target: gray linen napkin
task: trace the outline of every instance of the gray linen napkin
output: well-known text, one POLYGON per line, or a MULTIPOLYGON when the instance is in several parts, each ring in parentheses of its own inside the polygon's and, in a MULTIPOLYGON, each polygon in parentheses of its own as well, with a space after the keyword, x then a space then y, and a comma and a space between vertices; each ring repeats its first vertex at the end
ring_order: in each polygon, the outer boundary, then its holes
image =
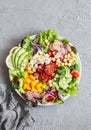
POLYGON ((13 95, 15 94, 11 91, 10 87, 9 87, 5 84, 0 84, 0 130, 26 130, 27 127, 30 130, 31 128, 32 123, 33 125, 34 120, 32 116, 30 114, 30 107, 26 105, 26 103, 25 102, 20 100, 21 99, 17 100, 16 97, 18 97, 13 95))

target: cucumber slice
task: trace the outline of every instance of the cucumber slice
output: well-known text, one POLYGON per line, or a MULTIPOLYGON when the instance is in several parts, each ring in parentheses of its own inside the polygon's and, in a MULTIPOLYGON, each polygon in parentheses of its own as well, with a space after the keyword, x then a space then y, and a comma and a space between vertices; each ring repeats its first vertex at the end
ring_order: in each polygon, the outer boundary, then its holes
POLYGON ((69 83, 72 81, 72 77, 70 78, 66 78, 66 82, 69 83))
POLYGON ((53 87, 57 89, 55 90, 59 90, 59 85, 55 82, 53 82, 53 87))
POLYGON ((16 55, 21 48, 22 47, 18 47, 12 52, 11 50, 12 54, 12 57, 11 58, 13 66, 15 67, 15 59, 16 55))
POLYGON ((25 49, 21 48, 17 53, 15 57, 14 63, 15 61, 15 67, 18 68, 18 64, 20 56, 25 52, 26 52, 25 49))
POLYGON ((70 69, 67 67, 65 67, 66 71, 66 78, 72 78, 72 76, 70 72, 70 69))
POLYGON ((65 78, 61 79, 60 78, 59 85, 59 86, 65 90, 68 86, 68 83, 67 83, 65 78))

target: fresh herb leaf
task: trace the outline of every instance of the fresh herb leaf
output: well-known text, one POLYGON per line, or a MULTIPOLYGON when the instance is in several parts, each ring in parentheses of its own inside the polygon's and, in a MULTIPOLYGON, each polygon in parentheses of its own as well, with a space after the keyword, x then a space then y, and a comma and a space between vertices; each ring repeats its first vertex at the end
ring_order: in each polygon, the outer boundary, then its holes
POLYGON ((10 70, 10 75, 14 77, 16 77, 20 79, 20 78, 24 78, 24 72, 22 72, 18 70, 12 70, 11 72, 10 70))
POLYGON ((34 40, 30 37, 32 36, 27 36, 23 39, 22 43, 22 47, 25 49, 27 50, 25 51, 31 51, 33 55, 33 49, 34 51, 33 47, 34 46, 30 43, 34 40))
POLYGON ((64 45, 65 45, 69 44, 69 40, 67 39, 63 39, 62 41, 64 45))
POLYGON ((76 64, 70 66, 70 70, 77 69, 75 70, 79 70, 79 66, 76 62, 76 64))
POLYGON ((19 87, 19 83, 15 83, 12 81, 11 83, 13 88, 16 89, 20 88, 19 87))
POLYGON ((72 51, 76 54, 77 52, 76 48, 72 46, 71 47, 72 51))
POLYGON ((18 73, 17 73, 16 77, 20 78, 24 78, 24 73, 20 72, 18 73))
POLYGON ((48 40, 49 44, 50 43, 56 39, 60 39, 59 35, 54 31, 56 30, 50 29, 49 30, 42 32, 39 34, 39 39, 38 43, 41 45, 42 49, 45 53, 48 52, 49 46, 47 46, 45 40, 48 40))
POLYGON ((58 100, 57 102, 58 104, 62 104, 65 103, 61 100, 58 100))

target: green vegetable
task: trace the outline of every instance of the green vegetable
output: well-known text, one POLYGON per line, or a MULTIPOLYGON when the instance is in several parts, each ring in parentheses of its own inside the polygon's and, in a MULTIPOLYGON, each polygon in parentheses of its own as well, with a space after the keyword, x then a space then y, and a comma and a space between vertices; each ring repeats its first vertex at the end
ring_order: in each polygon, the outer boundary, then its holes
POLYGON ((79 70, 79 66, 76 62, 76 64, 74 64, 70 66, 70 70, 77 69, 75 70, 79 70))
POLYGON ((57 102, 58 104, 62 104, 65 103, 61 100, 58 100, 57 102))
POLYGON ((46 82, 44 89, 48 89, 49 87, 49 86, 46 82))
POLYGON ((65 45, 69 44, 69 40, 67 39, 63 39, 62 41, 64 45, 65 45))
POLYGON ((12 86, 14 89, 18 89, 20 93, 25 94, 25 92, 23 88, 23 79, 19 79, 19 82, 18 83, 14 83, 12 80, 11 84, 12 82, 12 86))
POLYGON ((15 83, 12 81, 11 83, 13 88, 16 89, 20 88, 19 87, 19 83, 15 83))
POLYGON ((18 70, 12 70, 11 69, 10 74, 12 77, 16 77, 20 79, 20 78, 24 78, 24 73, 18 70))
POLYGON ((74 77, 70 83, 69 82, 68 93, 72 95, 77 95, 78 93, 78 88, 77 79, 75 78, 74 77))
POLYGON ((57 82, 53 82, 53 88, 56 88, 56 90, 59 90, 59 86, 57 82))
POLYGON ((65 78, 63 78, 59 80, 59 84, 60 88, 64 89, 65 91, 67 89, 68 85, 68 83, 67 83, 65 78))
POLYGON ((33 55, 33 49, 34 51, 33 47, 34 46, 30 43, 34 40, 30 37, 32 36, 26 36, 22 42, 22 46, 25 50, 26 48, 26 51, 31 51, 33 55))
POLYGON ((65 67, 66 71, 66 73, 65 77, 68 78, 72 78, 72 75, 71 75, 69 67, 65 67))
POLYGON ((72 46, 71 47, 72 51, 76 54, 77 52, 76 48, 72 46))
POLYGON ((65 67, 61 67, 57 70, 57 74, 61 75, 61 77, 65 77, 66 73, 66 71, 65 67))
POLYGON ((64 90, 61 88, 60 87, 59 91, 62 96, 67 96, 68 94, 68 92, 66 90, 68 89, 64 90))
POLYGON ((60 39, 59 35, 54 31, 56 30, 50 29, 49 30, 42 32, 38 35, 39 37, 39 41, 37 42, 41 45, 42 49, 45 53, 48 52, 49 48, 46 44, 45 40, 49 40, 47 41, 50 42, 50 43, 56 39, 60 39))
POLYGON ((23 79, 19 79, 19 92, 23 94, 25 94, 25 92, 23 88, 23 79))
POLYGON ((77 70, 80 72, 79 60, 78 59, 77 55, 75 53, 74 60, 71 65, 70 68, 70 70, 76 69, 77 70))

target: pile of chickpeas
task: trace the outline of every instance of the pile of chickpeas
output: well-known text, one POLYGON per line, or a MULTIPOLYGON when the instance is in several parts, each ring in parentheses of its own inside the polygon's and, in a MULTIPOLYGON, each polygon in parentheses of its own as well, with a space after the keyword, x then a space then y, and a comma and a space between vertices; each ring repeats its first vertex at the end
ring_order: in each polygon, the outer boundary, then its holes
POLYGON ((73 51, 70 50, 68 53, 68 54, 65 55, 62 61, 59 57, 58 57, 54 55, 54 58, 53 56, 52 61, 56 61, 56 65, 57 63, 58 67, 63 66, 71 66, 72 63, 74 59, 74 55, 73 51))

